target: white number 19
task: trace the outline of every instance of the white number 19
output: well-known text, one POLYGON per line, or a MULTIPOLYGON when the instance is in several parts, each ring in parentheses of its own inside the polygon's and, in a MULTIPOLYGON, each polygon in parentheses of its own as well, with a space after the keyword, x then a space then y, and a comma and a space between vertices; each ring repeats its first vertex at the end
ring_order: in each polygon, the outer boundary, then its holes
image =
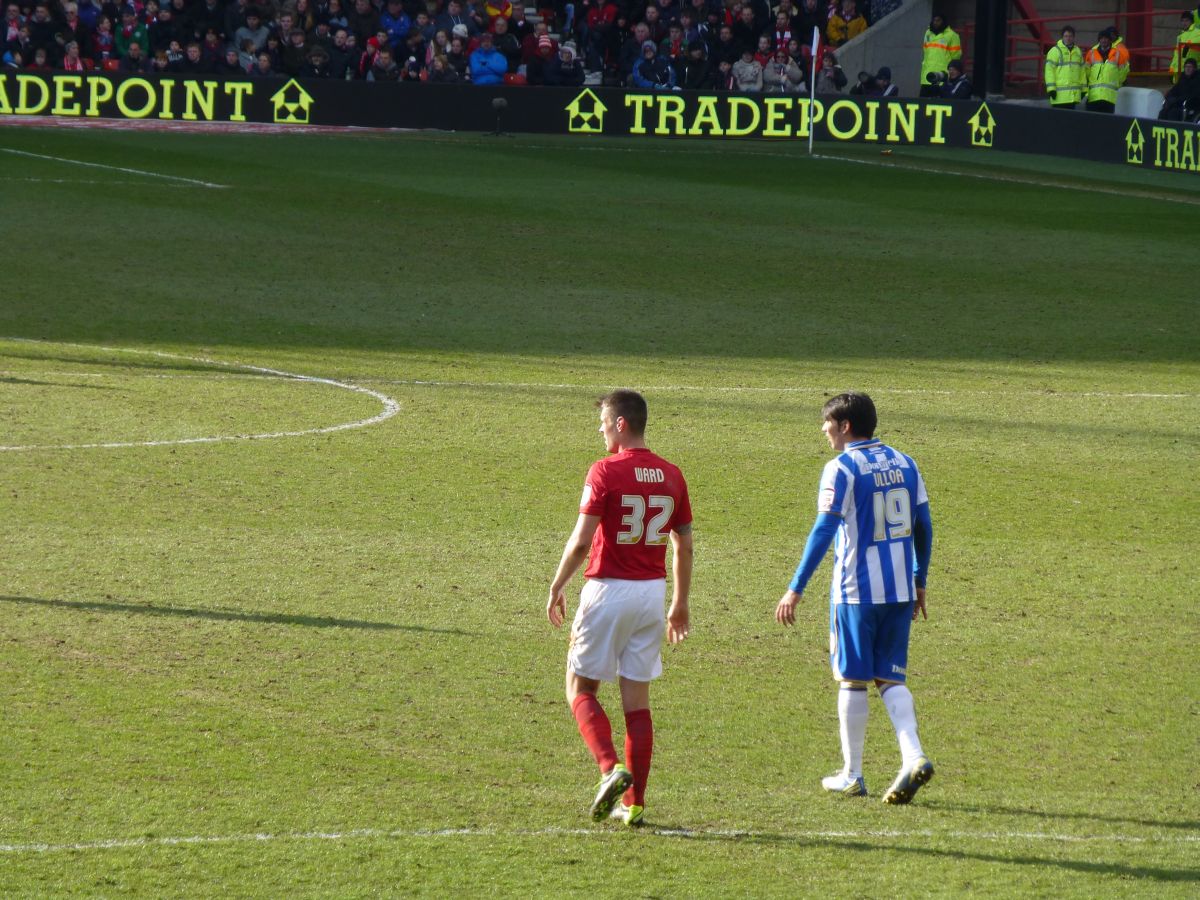
POLYGON ((877 492, 873 493, 874 525, 874 541, 878 542, 905 537, 911 535, 911 502, 908 490, 904 488, 895 488, 885 492, 877 492))

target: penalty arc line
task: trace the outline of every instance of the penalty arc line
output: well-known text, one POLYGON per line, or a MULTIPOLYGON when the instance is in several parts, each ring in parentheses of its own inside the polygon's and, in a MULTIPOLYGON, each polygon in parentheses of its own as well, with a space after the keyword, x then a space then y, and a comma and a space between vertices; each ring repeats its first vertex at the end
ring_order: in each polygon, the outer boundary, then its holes
POLYGON ((384 406, 374 417, 309 429, 234 435, 223 435, 143 441, 102 442, 54 445, 24 445, 0 446, 0 452, 96 449, 111 449, 206 444, 250 440, 259 440, 324 434, 367 427, 378 424, 396 415, 400 409, 399 402, 383 393, 369 388, 329 378, 305 375, 264 367, 159 351, 11 337, 0 337, 0 341, 67 347, 112 353, 127 353, 215 366, 304 383, 322 384, 372 397, 384 406))
POLYGON ((146 177, 175 181, 206 188, 215 189, 226 189, 229 185, 207 182, 202 180, 131 168, 91 162, 35 153, 9 148, 0 148, 0 152, 31 158, 46 160, 99 169, 114 171, 146 177))
MULTIPOLYGON (((43 843, 37 842, 0 844, 0 854, 45 854, 71 852, 244 843, 267 843, 287 841, 346 841, 358 839, 428 839, 466 837, 541 837, 584 836, 609 837, 622 833, 610 829, 551 827, 536 829, 473 828, 459 828, 395 830, 373 828, 333 831, 121 838, 67 843, 43 843)), ((659 828, 649 826, 643 834, 670 838, 704 840, 709 839, 742 840, 770 839, 813 840, 940 838, 958 840, 1077 843, 1160 844, 1191 844, 1200 842, 1200 835, 1165 835, 1143 836, 1120 834, 1081 835, 1061 833, 949 830, 869 830, 853 831, 807 830, 776 832, 758 832, 746 830, 659 828)))

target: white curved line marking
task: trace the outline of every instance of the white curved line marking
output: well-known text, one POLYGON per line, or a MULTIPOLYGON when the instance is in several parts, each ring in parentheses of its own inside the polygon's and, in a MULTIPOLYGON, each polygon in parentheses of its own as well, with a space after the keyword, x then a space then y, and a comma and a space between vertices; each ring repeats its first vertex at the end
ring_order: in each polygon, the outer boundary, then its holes
POLYGON ((307 436, 368 427, 382 422, 396 415, 400 408, 398 401, 378 391, 328 378, 303 375, 270 368, 158 351, 8 337, 0 337, 0 341, 67 347, 115 353, 125 353, 198 363, 307 383, 323 384, 373 397, 384 406, 381 412, 369 418, 328 426, 300 430, 145 441, 104 442, 52 445, 24 445, 0 446, 0 452, 51 450, 111 449, 201 444, 307 436))
MULTIPOLYGON (((395 830, 366 828, 335 832, 249 833, 245 834, 122 838, 70 843, 28 843, 0 844, 0 854, 49 853, 155 847, 289 841, 342 841, 356 839, 450 838, 461 837, 616 836, 614 829, 549 827, 538 829, 477 828, 458 828, 395 830)), ((780 832, 710 829, 657 829, 651 826, 643 833, 665 837, 685 839, 723 838, 727 839, 786 838, 796 840, 941 838, 992 842, 1003 841, 1040 841, 1070 843, 1165 844, 1190 844, 1200 842, 1200 835, 1071 834, 1067 833, 951 830, 941 831, 922 829, 907 831, 889 829, 851 831, 803 830, 780 832)))

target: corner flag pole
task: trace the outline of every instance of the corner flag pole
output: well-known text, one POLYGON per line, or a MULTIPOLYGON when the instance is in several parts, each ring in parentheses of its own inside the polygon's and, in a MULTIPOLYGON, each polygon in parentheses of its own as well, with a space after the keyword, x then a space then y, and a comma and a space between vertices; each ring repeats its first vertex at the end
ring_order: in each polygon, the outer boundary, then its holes
POLYGON ((820 32, 818 27, 814 25, 811 48, 812 70, 809 87, 809 130, 808 153, 811 158, 813 154, 813 148, 816 118, 816 110, 815 106, 816 100, 816 85, 818 54, 820 37, 820 32))

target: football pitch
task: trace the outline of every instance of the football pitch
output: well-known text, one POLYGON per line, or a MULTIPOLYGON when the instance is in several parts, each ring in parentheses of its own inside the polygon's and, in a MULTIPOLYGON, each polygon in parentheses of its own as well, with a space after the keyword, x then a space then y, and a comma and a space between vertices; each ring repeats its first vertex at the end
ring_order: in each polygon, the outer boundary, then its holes
MULTIPOLYGON (((1037 158, 826 147, 812 160, 795 146, 447 135, 196 134, 0 127, 3 269, 0 338, 0 896, 575 896, 586 897, 1195 896, 1200 887, 1200 625, 1195 528, 1200 518, 1200 318, 1195 265, 1200 186, 1184 177, 1037 158), (546 590, 573 522, 586 468, 602 453, 593 399, 621 385, 645 391, 650 408, 649 444, 687 474, 697 523, 691 638, 664 651, 665 677, 653 688, 656 742, 645 829, 635 832, 586 818, 595 772, 561 694, 567 636, 545 622, 546 590), (900 763, 890 722, 873 695, 865 763, 868 800, 825 797, 818 780, 841 766, 834 684, 828 670, 827 560, 787 632, 772 620, 815 514, 816 482, 828 454, 819 413, 828 394, 853 387, 874 395, 883 439, 917 458, 929 488, 935 531, 928 620, 914 627, 909 676, 936 777, 907 808, 878 802, 900 763)), ((620 735, 619 702, 601 694, 620 735)))

